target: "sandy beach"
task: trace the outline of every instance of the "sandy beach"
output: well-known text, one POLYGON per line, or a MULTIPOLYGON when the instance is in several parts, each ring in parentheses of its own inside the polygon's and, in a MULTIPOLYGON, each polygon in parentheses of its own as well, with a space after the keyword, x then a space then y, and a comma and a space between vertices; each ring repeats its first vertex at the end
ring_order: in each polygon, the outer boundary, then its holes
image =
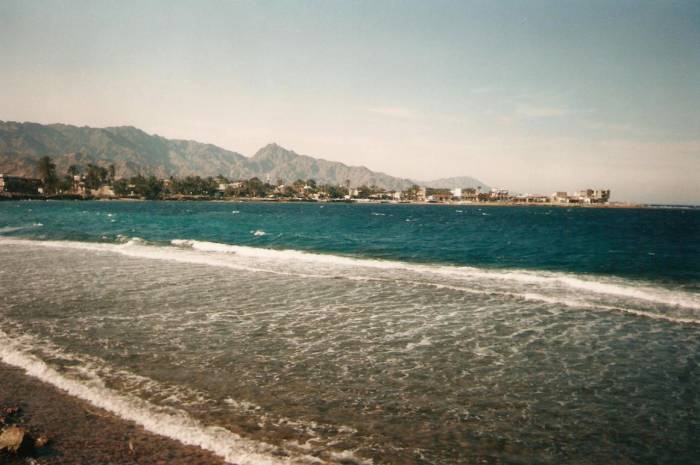
POLYGON ((141 427, 131 422, 123 420, 110 413, 69 396, 58 389, 26 375, 22 370, 0 363, 0 408, 19 407, 21 411, 9 417, 8 421, 26 428, 35 436, 46 435, 50 441, 48 445, 31 456, 36 462, 29 461, 28 456, 0 452, 0 463, 8 465, 34 463, 43 465, 58 464, 120 464, 208 464, 217 465, 227 463, 211 453, 196 447, 183 445, 176 441, 147 432, 141 427))

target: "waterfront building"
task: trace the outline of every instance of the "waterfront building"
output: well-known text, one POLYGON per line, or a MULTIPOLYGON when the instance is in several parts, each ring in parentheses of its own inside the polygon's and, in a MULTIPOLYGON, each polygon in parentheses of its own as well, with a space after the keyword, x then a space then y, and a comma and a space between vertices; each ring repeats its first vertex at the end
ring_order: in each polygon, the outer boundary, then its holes
POLYGON ((569 199, 568 193, 564 191, 558 191, 553 194, 552 195, 552 201, 558 203, 568 203, 569 199))
POLYGON ((94 197, 105 198, 112 198, 116 196, 114 192, 112 187, 108 185, 103 185, 96 189, 90 189, 90 195, 94 197))
POLYGON ((478 201, 479 188, 466 188, 462 190, 462 197, 461 195, 462 200, 469 201, 478 201))
POLYGON ((580 203, 608 203, 610 196, 610 189, 589 189, 591 188, 578 191, 575 196, 580 203))
POLYGON ((525 203, 547 203, 551 202, 549 197, 545 195, 533 194, 525 194, 524 199, 525 203))
POLYGON ((431 202, 447 202, 453 199, 452 193, 436 193, 429 196, 428 196, 427 200, 431 202))
POLYGON ((0 173, 0 193, 5 192, 11 193, 32 194, 36 194, 41 192, 42 181, 38 179, 34 179, 15 176, 8 176, 0 173))
POLYGON ((85 195, 86 191, 85 187, 84 176, 79 174, 77 174, 73 176, 73 180, 72 184, 73 192, 80 195, 85 195))
POLYGON ((493 188, 490 192, 489 196, 489 200, 494 201, 504 201, 509 200, 513 197, 509 195, 509 191, 505 189, 493 188))

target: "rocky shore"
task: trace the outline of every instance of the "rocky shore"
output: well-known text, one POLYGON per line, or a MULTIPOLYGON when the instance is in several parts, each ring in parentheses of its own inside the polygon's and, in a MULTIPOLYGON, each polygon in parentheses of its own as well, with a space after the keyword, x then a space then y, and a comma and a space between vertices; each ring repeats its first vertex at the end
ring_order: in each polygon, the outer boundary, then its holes
POLYGON ((166 465, 189 464, 201 464, 222 465, 227 463, 211 453, 194 446, 186 446, 174 440, 147 432, 141 427, 67 395, 58 389, 26 375, 22 370, 0 363, 0 437, 11 441, 22 431, 25 436, 18 451, 12 451, 0 444, 0 464, 14 465, 89 464, 95 465, 158 464, 166 465))

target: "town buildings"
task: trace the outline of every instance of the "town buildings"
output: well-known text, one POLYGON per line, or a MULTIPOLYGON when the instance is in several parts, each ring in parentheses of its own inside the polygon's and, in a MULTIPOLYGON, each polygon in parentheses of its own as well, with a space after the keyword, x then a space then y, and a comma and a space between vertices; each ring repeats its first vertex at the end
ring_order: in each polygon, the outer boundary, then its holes
MULTIPOLYGON (((344 199, 349 201, 386 202, 475 203, 479 202, 509 204, 607 204, 610 200, 610 190, 589 188, 570 193, 563 191, 558 191, 550 195, 534 194, 515 194, 506 189, 492 189, 487 192, 482 192, 480 187, 471 187, 447 189, 429 189, 424 186, 414 186, 404 191, 379 189, 375 186, 371 187, 318 186, 312 180, 296 182, 288 185, 283 182, 275 186, 261 183, 256 177, 251 180, 243 180, 220 182, 214 183, 214 194, 208 191, 198 192, 184 192, 185 195, 197 195, 201 197, 224 198, 264 198, 270 200, 314 200, 319 201, 344 199), (254 180, 257 187, 251 190, 250 185, 254 180)), ((77 174, 68 178, 68 186, 56 191, 61 195, 75 195, 94 198, 108 198, 117 197, 113 186, 126 180, 100 184, 95 188, 87 188, 85 176, 77 174)), ((41 180, 0 174, 0 192, 6 197, 12 194, 32 195, 43 194, 42 184, 41 180)), ((163 196, 183 194, 175 184, 182 183, 182 179, 172 178, 154 181, 161 183, 163 196)), ((120 194, 136 198, 136 186, 133 179, 120 190, 120 194)), ((184 181, 206 181, 196 177, 187 177, 184 181)))

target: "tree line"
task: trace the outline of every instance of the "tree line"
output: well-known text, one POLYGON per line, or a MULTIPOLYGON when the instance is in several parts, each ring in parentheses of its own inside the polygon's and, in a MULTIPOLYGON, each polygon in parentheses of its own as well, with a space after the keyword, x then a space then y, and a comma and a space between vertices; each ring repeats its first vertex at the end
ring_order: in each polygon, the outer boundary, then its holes
POLYGON ((75 176, 80 175, 85 187, 89 189, 97 189, 101 186, 113 183, 116 179, 116 170, 113 164, 109 165, 107 168, 92 164, 88 164, 84 169, 81 165, 70 165, 63 177, 57 174, 55 163, 47 155, 39 159, 37 166, 38 175, 46 194, 66 193, 75 190, 75 176))
MULTIPOLYGON (((115 166, 112 164, 106 167, 90 164, 84 167, 80 165, 70 165, 63 176, 57 175, 56 166, 49 156, 45 156, 38 161, 37 168, 39 176, 46 194, 75 193, 83 187, 87 191, 109 185, 116 196, 155 199, 173 196, 221 197, 263 198, 272 196, 276 198, 315 198, 342 199, 351 193, 349 180, 345 180, 345 185, 319 184, 313 179, 298 179, 289 184, 279 178, 275 184, 263 181, 256 177, 245 180, 233 181, 222 175, 214 177, 187 176, 178 178, 160 179, 152 175, 147 176, 141 175, 117 179, 115 166)), ((389 199, 392 195, 379 187, 363 185, 357 188, 356 197, 389 199)), ((403 192, 407 198, 414 198, 419 189, 417 185, 403 192)))

